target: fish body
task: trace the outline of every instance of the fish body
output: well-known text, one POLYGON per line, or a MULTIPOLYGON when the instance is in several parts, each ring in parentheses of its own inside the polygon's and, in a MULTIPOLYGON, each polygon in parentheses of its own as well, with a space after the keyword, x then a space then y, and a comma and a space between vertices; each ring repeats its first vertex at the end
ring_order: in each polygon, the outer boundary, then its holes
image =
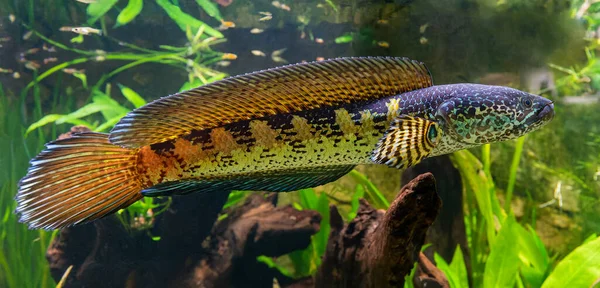
POLYGON ((340 178, 359 164, 382 164, 397 168, 407 168, 426 158, 489 143, 513 139, 537 129, 550 121, 554 115, 552 102, 542 97, 505 87, 470 84, 433 85, 428 71, 422 63, 402 58, 344 58, 290 65, 233 77, 159 99, 133 111, 121 120, 109 134, 86 133, 49 143, 46 149, 31 161, 31 168, 19 184, 17 212, 30 227, 52 229, 88 222, 115 212, 146 196, 179 195, 200 192, 206 193, 233 190, 291 191, 325 184, 340 178))

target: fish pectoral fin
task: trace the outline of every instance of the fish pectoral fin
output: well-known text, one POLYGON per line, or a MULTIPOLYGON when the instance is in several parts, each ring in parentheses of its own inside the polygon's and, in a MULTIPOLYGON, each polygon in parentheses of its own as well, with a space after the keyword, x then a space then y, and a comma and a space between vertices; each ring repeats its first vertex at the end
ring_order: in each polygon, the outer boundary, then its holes
POLYGON ((176 181, 162 183, 146 189, 142 191, 142 195, 147 197, 180 195, 198 192, 203 193, 224 192, 233 190, 250 191, 286 192, 315 187, 335 181, 350 172, 355 166, 353 165, 331 165, 333 166, 315 167, 296 169, 289 169, 260 173, 251 173, 241 176, 226 178, 218 178, 202 180, 176 181))
POLYGON ((418 163, 423 159, 429 156, 434 147, 438 144, 442 136, 442 132, 441 128, 436 122, 421 118, 409 116, 400 116, 394 120, 384 135, 379 141, 376 148, 373 152, 372 159, 374 163, 387 165, 399 169, 410 167, 418 163))

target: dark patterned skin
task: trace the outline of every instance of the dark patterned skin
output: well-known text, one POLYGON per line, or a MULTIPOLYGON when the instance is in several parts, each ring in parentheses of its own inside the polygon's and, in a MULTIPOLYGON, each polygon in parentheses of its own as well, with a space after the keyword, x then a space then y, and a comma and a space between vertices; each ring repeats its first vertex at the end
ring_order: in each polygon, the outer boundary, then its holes
POLYGON ((372 164, 371 156, 377 142, 388 128, 392 120, 400 115, 416 116, 435 121, 443 128, 441 139, 429 156, 441 155, 487 143, 514 139, 534 130, 549 122, 553 116, 553 103, 544 98, 506 87, 469 84, 453 84, 430 87, 376 100, 314 109, 294 113, 282 114, 236 122, 216 128, 199 131, 195 130, 176 139, 144 147, 140 151, 138 162, 138 171, 147 187, 168 181, 215 178, 254 175, 259 178, 261 174, 297 168, 317 168, 332 165, 372 164))

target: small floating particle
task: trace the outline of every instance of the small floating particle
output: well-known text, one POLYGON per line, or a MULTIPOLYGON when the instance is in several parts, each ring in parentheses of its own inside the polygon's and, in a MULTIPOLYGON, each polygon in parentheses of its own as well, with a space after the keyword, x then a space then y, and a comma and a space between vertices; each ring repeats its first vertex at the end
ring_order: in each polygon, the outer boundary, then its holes
POLYGON ((48 47, 46 43, 44 43, 42 49, 45 51, 52 53, 52 52, 56 52, 56 48, 54 46, 48 47))
POLYGON ((67 74, 74 74, 79 73, 83 73, 86 71, 83 69, 79 70, 74 68, 65 68, 61 70, 63 71, 63 72, 67 74))
POLYGON ((265 57, 266 55, 265 53, 259 50, 251 50, 251 53, 256 56, 258 56, 265 57))
POLYGON ((264 30, 262 29, 256 28, 254 28, 250 30, 250 33, 255 34, 259 34, 264 32, 264 30))
POLYGON ((13 76, 14 79, 19 79, 20 77, 20 73, 18 72, 14 72, 12 76, 13 76))
POLYGON ((48 57, 50 58, 45 58, 43 61, 43 62, 45 65, 49 63, 57 62, 59 60, 55 57, 48 57))
POLYGON ((272 19, 272 15, 267 15, 265 16, 260 18, 259 21, 268 21, 272 19))
POLYGON ((217 66, 226 67, 230 65, 232 63, 229 61, 220 61, 216 63, 217 66))
POLYGON ((325 41, 321 38, 315 38, 315 40, 314 41, 319 44, 323 44, 324 42, 325 41))
POLYGON ((381 41, 377 42, 377 45, 384 48, 389 48, 390 46, 388 42, 384 41, 381 41))
POLYGON ((222 59, 229 60, 233 60, 237 59, 238 56, 236 54, 230 53, 225 53, 222 55, 222 59))
POLYGON ((31 48, 24 52, 24 55, 29 55, 37 53, 40 49, 41 48, 31 48))
POLYGON ((33 31, 29 31, 23 35, 22 39, 24 40, 28 40, 30 37, 31 39, 31 37, 33 33, 33 31))
POLYGON ((424 45, 428 43, 428 39, 425 37, 421 37, 419 40, 420 44, 424 45))
POLYGON ((25 68, 32 70, 38 70, 36 69, 40 68, 40 64, 34 61, 27 61, 25 64, 25 68))

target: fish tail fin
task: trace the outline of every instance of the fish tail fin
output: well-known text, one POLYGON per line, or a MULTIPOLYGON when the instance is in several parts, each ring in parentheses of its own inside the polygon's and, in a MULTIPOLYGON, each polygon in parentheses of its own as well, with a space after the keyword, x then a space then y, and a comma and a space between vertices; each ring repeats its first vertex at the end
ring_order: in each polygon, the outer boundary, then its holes
POLYGON ((56 229, 88 222, 106 216, 130 205, 143 197, 141 193, 142 185, 136 169, 138 149, 127 149, 111 144, 108 139, 108 134, 87 132, 74 135, 70 138, 59 140, 46 144, 46 149, 31 160, 27 175, 19 182, 17 194, 15 198, 17 202, 16 214, 20 214, 20 222, 28 223, 30 228, 56 229))

